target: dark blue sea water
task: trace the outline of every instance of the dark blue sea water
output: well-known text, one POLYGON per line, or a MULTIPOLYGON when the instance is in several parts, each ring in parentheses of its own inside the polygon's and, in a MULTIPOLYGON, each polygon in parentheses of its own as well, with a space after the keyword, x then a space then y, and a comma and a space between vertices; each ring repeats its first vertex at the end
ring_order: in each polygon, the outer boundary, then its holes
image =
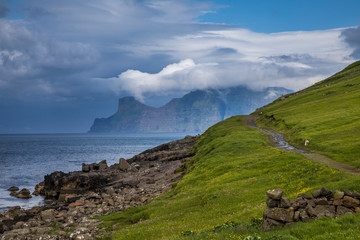
POLYGON ((170 141, 180 139, 184 137, 186 133, 169 134, 115 135, 75 134, 52 134, 30 135, 0 135, 0 213, 10 207, 19 205, 24 208, 29 208, 43 203, 43 197, 34 197, 28 200, 19 199, 9 196, 8 188, 12 186, 17 186, 20 188, 28 188, 32 193, 36 184, 42 181, 44 176, 55 171, 60 171, 67 172, 81 170, 81 163, 90 163, 97 162, 106 159, 109 166, 117 162, 121 156, 127 159, 145 150, 170 141))

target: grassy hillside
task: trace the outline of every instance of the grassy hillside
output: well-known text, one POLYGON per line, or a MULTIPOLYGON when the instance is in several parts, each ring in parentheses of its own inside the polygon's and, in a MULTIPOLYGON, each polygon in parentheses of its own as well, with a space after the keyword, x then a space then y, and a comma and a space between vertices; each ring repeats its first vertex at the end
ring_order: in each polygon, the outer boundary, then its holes
POLYGON ((360 221, 360 216, 351 216, 335 219, 322 219, 312 222, 296 224, 292 227, 263 232, 260 228, 262 213, 265 208, 266 190, 281 187, 292 201, 300 192, 310 192, 323 186, 332 189, 348 189, 360 191, 360 177, 354 177, 311 161, 299 154, 288 152, 271 147, 266 136, 259 130, 245 126, 243 118, 240 116, 231 118, 213 126, 204 133, 193 150, 198 153, 191 161, 187 163, 188 171, 184 178, 168 193, 149 204, 142 207, 129 209, 124 213, 118 213, 104 217, 105 221, 104 226, 112 233, 111 238, 116 239, 243 239, 247 236, 260 236, 264 239, 332 239, 358 239, 360 233, 358 229, 360 221))
POLYGON ((287 136, 287 140, 293 144, 304 148, 304 143, 305 139, 311 140, 306 148, 323 154, 337 161, 351 165, 356 167, 360 167, 360 61, 352 64, 342 71, 327 79, 299 92, 291 94, 279 99, 255 113, 262 117, 257 122, 258 125, 269 127, 283 133, 287 136))

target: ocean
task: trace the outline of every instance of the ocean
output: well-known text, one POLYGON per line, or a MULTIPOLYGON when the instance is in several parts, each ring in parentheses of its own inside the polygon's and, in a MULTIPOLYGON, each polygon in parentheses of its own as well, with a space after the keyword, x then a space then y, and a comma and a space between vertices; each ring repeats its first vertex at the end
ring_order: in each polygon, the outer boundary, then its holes
POLYGON ((37 134, 15 135, 0 135, 0 213, 14 206, 20 206, 27 209, 44 203, 43 198, 34 196, 30 199, 20 199, 10 196, 7 189, 12 186, 18 186, 20 189, 27 188, 33 193, 35 185, 42 181, 45 175, 57 171, 67 172, 81 170, 82 163, 94 163, 106 159, 109 166, 115 163, 122 157, 127 159, 145 150, 167 142, 185 137, 188 133, 161 133, 157 134, 128 134, 124 135, 98 134, 37 134))

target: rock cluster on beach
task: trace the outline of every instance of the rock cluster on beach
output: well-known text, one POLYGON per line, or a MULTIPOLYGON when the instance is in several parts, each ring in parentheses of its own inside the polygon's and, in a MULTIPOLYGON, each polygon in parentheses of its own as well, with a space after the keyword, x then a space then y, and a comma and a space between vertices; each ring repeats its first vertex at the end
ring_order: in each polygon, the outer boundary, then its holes
POLYGON ((24 188, 18 192, 16 192, 20 189, 19 188, 15 186, 8 188, 8 191, 10 191, 10 195, 15 197, 23 199, 27 199, 32 198, 32 196, 29 190, 25 188, 24 188))
POLYGON ((337 190, 336 191, 332 191, 322 188, 313 192, 311 197, 304 193, 299 194, 296 199, 292 202, 286 197, 283 196, 283 189, 278 189, 268 190, 266 193, 268 197, 266 203, 267 207, 263 215, 264 219, 263 224, 263 229, 268 230, 274 227, 283 226, 300 221, 306 221, 322 217, 336 217, 349 214, 360 213, 360 193, 347 191, 342 192, 337 190))
MULTIPOLYGON (((91 239, 102 234, 102 230, 96 227, 101 221, 91 218, 96 215, 102 215, 124 210, 129 207, 143 205, 159 195, 168 191, 172 187, 172 183, 179 181, 184 174, 183 167, 186 160, 193 155, 187 154, 195 143, 197 137, 186 136, 186 138, 168 143, 146 151, 128 160, 121 158, 118 164, 108 166, 105 160, 99 163, 87 164, 82 164, 82 171, 66 173, 60 172, 55 172, 45 176, 43 181, 35 187, 34 195, 41 195, 51 202, 44 206, 40 206, 25 210, 18 207, 14 207, 0 215, 0 229, 1 239, 91 239)), ((12 188, 13 192, 20 189, 12 188)))

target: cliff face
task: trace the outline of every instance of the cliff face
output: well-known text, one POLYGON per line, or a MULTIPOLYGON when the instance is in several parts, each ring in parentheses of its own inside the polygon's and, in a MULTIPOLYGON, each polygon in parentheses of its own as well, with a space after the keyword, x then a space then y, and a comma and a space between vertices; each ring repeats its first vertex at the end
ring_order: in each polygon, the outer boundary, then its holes
POLYGON ((119 99, 119 105, 118 110, 115 114, 108 118, 101 118, 95 119, 94 123, 89 132, 121 132, 125 133, 146 132, 202 132, 212 125, 229 117, 236 115, 248 114, 257 108, 269 103, 280 96, 289 93, 289 90, 281 88, 268 88, 261 92, 249 90, 243 87, 236 87, 234 88, 216 90, 212 89, 208 90, 199 90, 191 92, 180 98, 173 99, 165 105, 159 108, 155 108, 147 106, 139 102, 132 97, 127 97, 119 99))

